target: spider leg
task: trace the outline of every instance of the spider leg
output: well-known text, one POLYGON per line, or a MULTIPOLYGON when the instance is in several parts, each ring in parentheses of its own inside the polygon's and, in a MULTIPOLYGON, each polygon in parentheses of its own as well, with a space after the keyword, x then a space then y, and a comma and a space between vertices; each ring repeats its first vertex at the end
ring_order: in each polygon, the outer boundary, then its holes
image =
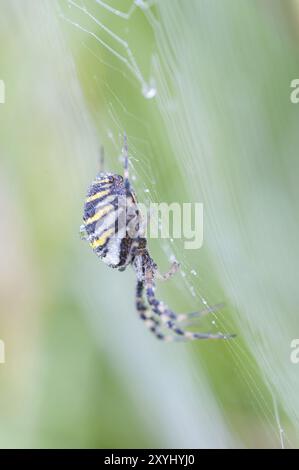
MULTIPOLYGON (((177 314, 176 318, 176 322, 184 322, 194 318, 199 318, 209 313, 215 312, 216 311, 224 307, 223 303, 208 307, 206 307, 200 311, 188 313, 186 314, 177 314)), ((172 277, 180 269, 180 265, 181 264, 176 261, 174 261, 171 266, 168 272, 161 274, 158 270, 156 273, 156 277, 157 279, 165 281, 172 277)))
POLYGON ((161 327, 160 323, 154 316, 151 311, 149 311, 144 301, 143 295, 144 287, 144 281, 137 281, 136 294, 136 308, 139 315, 140 319, 144 321, 145 326, 160 340, 167 342, 176 341, 176 337, 172 335, 166 335, 161 332, 161 327))
POLYGON ((156 276, 159 280, 163 280, 165 281, 172 277, 179 269, 180 268, 180 264, 176 261, 174 261, 171 265, 170 269, 166 273, 162 274, 158 271, 157 270, 156 276))
POLYGON ((130 189, 129 174, 129 168, 128 153, 127 136, 125 131, 123 136, 124 140, 123 149, 124 169, 124 181, 125 187, 128 191, 130 189))
POLYGON ((105 155, 104 148, 102 145, 100 148, 99 163, 99 165, 100 173, 104 171, 105 155))
POLYGON ((200 318, 210 313, 216 312, 217 311, 224 307, 225 305, 224 303, 220 303, 207 307, 203 308, 203 309, 196 312, 177 314, 176 322, 183 322, 187 321, 188 322, 191 320, 200 318))
POLYGON ((160 318, 164 326, 186 340, 207 339, 228 339, 236 335, 227 334, 215 333, 217 334, 209 333, 199 333, 187 331, 177 326, 177 321, 178 315, 169 309, 167 305, 160 301, 155 297, 155 286, 152 280, 147 279, 146 286, 146 295, 149 303, 153 312, 157 314, 160 318))

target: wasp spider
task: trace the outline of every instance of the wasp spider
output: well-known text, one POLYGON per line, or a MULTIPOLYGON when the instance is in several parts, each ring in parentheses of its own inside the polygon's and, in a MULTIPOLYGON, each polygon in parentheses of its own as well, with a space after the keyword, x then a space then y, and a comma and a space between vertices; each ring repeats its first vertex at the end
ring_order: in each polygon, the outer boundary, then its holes
POLYGON ((156 298, 155 293, 155 279, 158 278, 166 280, 176 272, 179 266, 175 261, 165 275, 160 275, 156 264, 149 254, 140 212, 138 208, 136 195, 129 180, 127 139, 125 134, 123 147, 124 167, 124 177, 107 172, 100 172, 88 189, 84 207, 83 224, 80 229, 82 238, 86 240, 99 258, 111 267, 123 270, 131 264, 137 276, 136 297, 136 308, 139 315, 147 327, 158 339, 166 341, 206 339, 225 339, 231 337, 232 335, 193 332, 184 330, 181 325, 193 317, 215 310, 215 308, 208 309, 204 312, 200 312, 188 314, 177 314, 170 310, 166 304, 156 298))

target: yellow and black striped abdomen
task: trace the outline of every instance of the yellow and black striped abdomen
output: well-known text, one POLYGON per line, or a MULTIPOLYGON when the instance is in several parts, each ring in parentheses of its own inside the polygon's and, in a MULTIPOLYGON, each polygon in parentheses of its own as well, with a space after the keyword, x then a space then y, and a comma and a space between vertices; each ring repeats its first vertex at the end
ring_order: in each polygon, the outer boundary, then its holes
POLYGON ((130 213, 130 219, 132 219, 132 211, 138 221, 139 215, 135 195, 127 191, 125 187, 121 176, 109 173, 101 173, 93 182, 89 188, 85 202, 83 218, 86 237, 90 245, 97 255, 107 264, 112 267, 124 268, 131 260, 131 249, 134 236, 129 236, 127 228, 127 214, 130 213))

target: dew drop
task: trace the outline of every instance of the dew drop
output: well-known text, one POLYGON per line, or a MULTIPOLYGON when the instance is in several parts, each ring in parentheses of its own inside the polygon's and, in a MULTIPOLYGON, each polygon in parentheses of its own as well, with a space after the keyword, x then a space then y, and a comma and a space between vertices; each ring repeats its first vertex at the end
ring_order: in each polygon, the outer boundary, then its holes
POLYGON ((156 86, 153 79, 151 79, 149 83, 150 84, 147 84, 145 83, 142 88, 142 92, 143 96, 147 99, 151 99, 155 97, 157 92, 156 86))
POLYGON ((195 291, 193 287, 194 286, 190 286, 190 291, 192 296, 195 297, 196 296, 195 291))

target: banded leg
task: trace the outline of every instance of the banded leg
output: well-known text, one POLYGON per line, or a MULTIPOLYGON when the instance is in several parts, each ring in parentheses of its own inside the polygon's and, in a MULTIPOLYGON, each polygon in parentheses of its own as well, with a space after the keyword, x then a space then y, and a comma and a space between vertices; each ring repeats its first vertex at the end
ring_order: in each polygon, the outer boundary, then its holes
POLYGON ((162 274, 158 271, 156 274, 156 277, 161 280, 166 281, 172 277, 173 275, 177 273, 180 267, 180 264, 176 261, 174 261, 171 265, 170 269, 166 273, 162 274))
MULTIPOLYGON (((202 310, 195 312, 188 313, 184 314, 177 314, 176 317, 176 322, 188 322, 193 319, 201 318, 203 316, 207 314, 212 313, 224 307, 223 303, 219 304, 216 304, 212 306, 203 308, 202 310)), ((171 266, 168 272, 162 274, 158 271, 155 276, 160 280, 166 281, 167 280, 177 273, 180 268, 180 264, 176 261, 174 261, 171 266)))
POLYGON ((206 315, 210 314, 208 313, 213 313, 219 310, 225 306, 225 304, 224 303, 220 303, 214 305, 203 308, 203 309, 196 312, 187 313, 177 314, 176 322, 190 322, 190 321, 199 319, 206 315))
POLYGON ((153 312, 157 314, 161 319, 164 326, 178 335, 182 337, 186 340, 207 339, 228 339, 234 336, 230 334, 227 335, 219 333, 214 334, 212 333, 199 333, 187 331, 177 326, 177 322, 178 316, 174 312, 169 309, 167 305, 160 301, 155 297, 155 286, 153 281, 147 281, 146 286, 146 295, 153 312))
POLYGON ((160 323, 154 316, 151 311, 149 311, 144 301, 143 294, 144 289, 144 285, 143 281, 138 281, 136 289, 136 308, 139 315, 140 319, 144 321, 145 326, 160 340, 167 342, 175 341, 176 340, 175 336, 170 335, 166 335, 161 332, 160 323))

